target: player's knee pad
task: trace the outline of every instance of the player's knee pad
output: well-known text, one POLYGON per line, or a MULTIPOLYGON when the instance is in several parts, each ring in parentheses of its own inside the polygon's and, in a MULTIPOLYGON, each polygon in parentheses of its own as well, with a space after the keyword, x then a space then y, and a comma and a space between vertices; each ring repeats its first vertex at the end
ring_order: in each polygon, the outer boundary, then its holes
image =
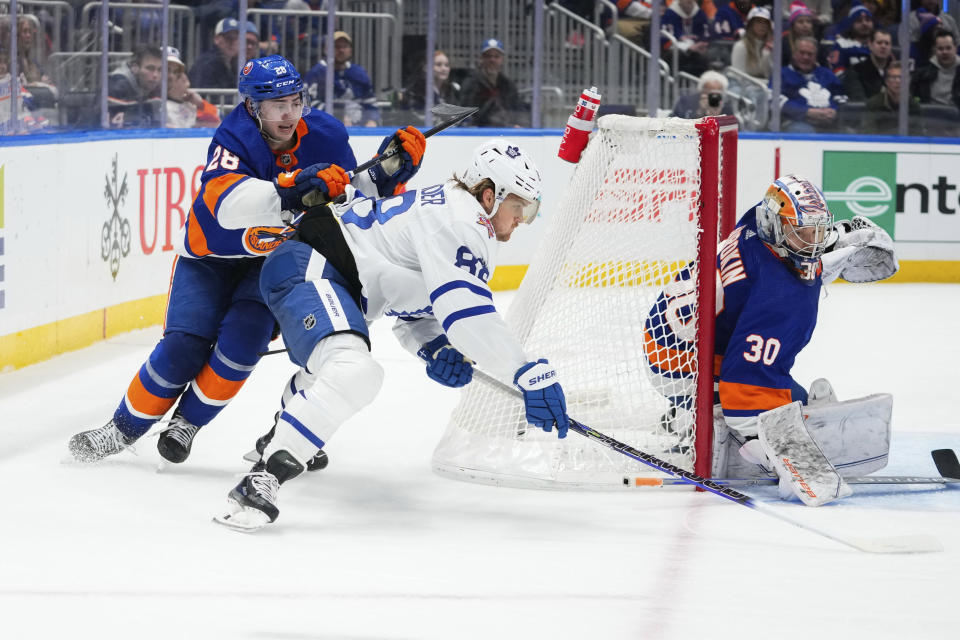
POLYGON ((198 374, 208 359, 212 344, 210 340, 194 335, 178 331, 170 331, 164 335, 149 357, 149 364, 153 371, 169 384, 178 386, 186 384, 198 374))
POLYGON ((382 386, 384 373, 382 368, 372 357, 364 339, 354 334, 343 333, 330 336, 319 343, 309 358, 307 369, 315 374, 314 382, 304 393, 328 404, 338 398, 339 409, 349 417, 373 401, 382 386))
POLYGON ((264 455, 280 448, 286 449, 304 463, 329 441, 340 425, 372 401, 382 385, 383 369, 371 356, 365 341, 357 335, 343 333, 331 336, 318 344, 309 360, 312 373, 302 376, 295 376, 291 381, 291 386, 301 383, 312 382, 310 386, 291 394, 280 416, 275 435, 264 455))

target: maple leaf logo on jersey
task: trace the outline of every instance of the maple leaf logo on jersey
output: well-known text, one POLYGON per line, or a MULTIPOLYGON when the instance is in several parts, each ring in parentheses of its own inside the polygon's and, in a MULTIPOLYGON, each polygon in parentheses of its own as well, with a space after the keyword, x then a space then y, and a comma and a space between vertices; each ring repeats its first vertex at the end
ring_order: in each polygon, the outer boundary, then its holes
POLYGON ((800 89, 799 93, 806 101, 809 107, 814 108, 823 108, 830 107, 830 91, 815 81, 810 81, 806 87, 800 89))
POLYGON ((128 192, 127 177, 126 172, 118 185, 118 155, 115 154, 112 163, 112 177, 107 173, 104 194, 108 207, 112 207, 112 213, 109 219, 103 224, 101 232, 101 259, 109 264, 112 277, 115 281, 119 270, 120 259, 129 255, 131 244, 131 230, 129 220, 120 217, 119 208, 124 202, 128 192))
POLYGON ((485 217, 478 214, 477 217, 477 224, 485 227, 488 233, 488 238, 495 238, 495 231, 493 226, 489 219, 485 217))
POLYGON ((521 152, 518 147, 514 146, 508 146, 505 152, 508 157, 512 159, 519 157, 521 152))

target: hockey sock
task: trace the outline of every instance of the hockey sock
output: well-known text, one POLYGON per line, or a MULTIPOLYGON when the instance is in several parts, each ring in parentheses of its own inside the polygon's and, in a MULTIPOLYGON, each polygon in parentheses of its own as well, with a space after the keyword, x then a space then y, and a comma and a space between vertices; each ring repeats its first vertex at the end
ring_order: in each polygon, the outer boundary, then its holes
POLYGON ((114 421, 119 431, 128 438, 135 439, 147 432, 173 405, 188 383, 202 367, 210 348, 209 342, 204 338, 180 332, 170 332, 163 337, 131 382, 114 415, 114 421))
POLYGON ((183 394, 179 407, 181 415, 193 425, 202 426, 213 420, 238 392, 252 372, 259 360, 259 354, 267 349, 274 326, 274 320, 268 309, 261 303, 241 299, 232 305, 223 320, 217 341, 206 362, 183 394))

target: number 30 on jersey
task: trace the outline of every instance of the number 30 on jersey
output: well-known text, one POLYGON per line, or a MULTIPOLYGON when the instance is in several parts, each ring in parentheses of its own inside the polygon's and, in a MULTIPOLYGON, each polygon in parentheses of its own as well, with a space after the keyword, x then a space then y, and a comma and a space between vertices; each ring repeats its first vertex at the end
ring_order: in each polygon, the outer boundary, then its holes
POLYGON ((775 361, 781 346, 780 340, 773 338, 765 339, 761 336, 756 334, 751 334, 745 339, 749 346, 749 350, 742 353, 746 361, 753 363, 761 361, 766 365, 771 365, 775 361))

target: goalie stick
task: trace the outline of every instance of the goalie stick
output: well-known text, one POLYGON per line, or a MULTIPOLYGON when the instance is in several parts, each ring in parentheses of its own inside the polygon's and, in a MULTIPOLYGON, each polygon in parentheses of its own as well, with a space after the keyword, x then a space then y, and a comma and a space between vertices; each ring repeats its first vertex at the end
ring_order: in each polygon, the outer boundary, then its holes
MULTIPOLYGON (((676 466, 652 455, 633 448, 570 418, 570 430, 597 443, 676 478, 745 507, 761 512, 792 525, 860 551, 882 554, 891 553, 921 553, 942 551, 943 547, 934 536, 920 535, 872 538, 841 536, 796 520, 762 502, 757 502, 748 495, 676 466)), ((510 391, 514 395, 522 397, 522 393, 517 389, 475 368, 473 377, 510 391)))

